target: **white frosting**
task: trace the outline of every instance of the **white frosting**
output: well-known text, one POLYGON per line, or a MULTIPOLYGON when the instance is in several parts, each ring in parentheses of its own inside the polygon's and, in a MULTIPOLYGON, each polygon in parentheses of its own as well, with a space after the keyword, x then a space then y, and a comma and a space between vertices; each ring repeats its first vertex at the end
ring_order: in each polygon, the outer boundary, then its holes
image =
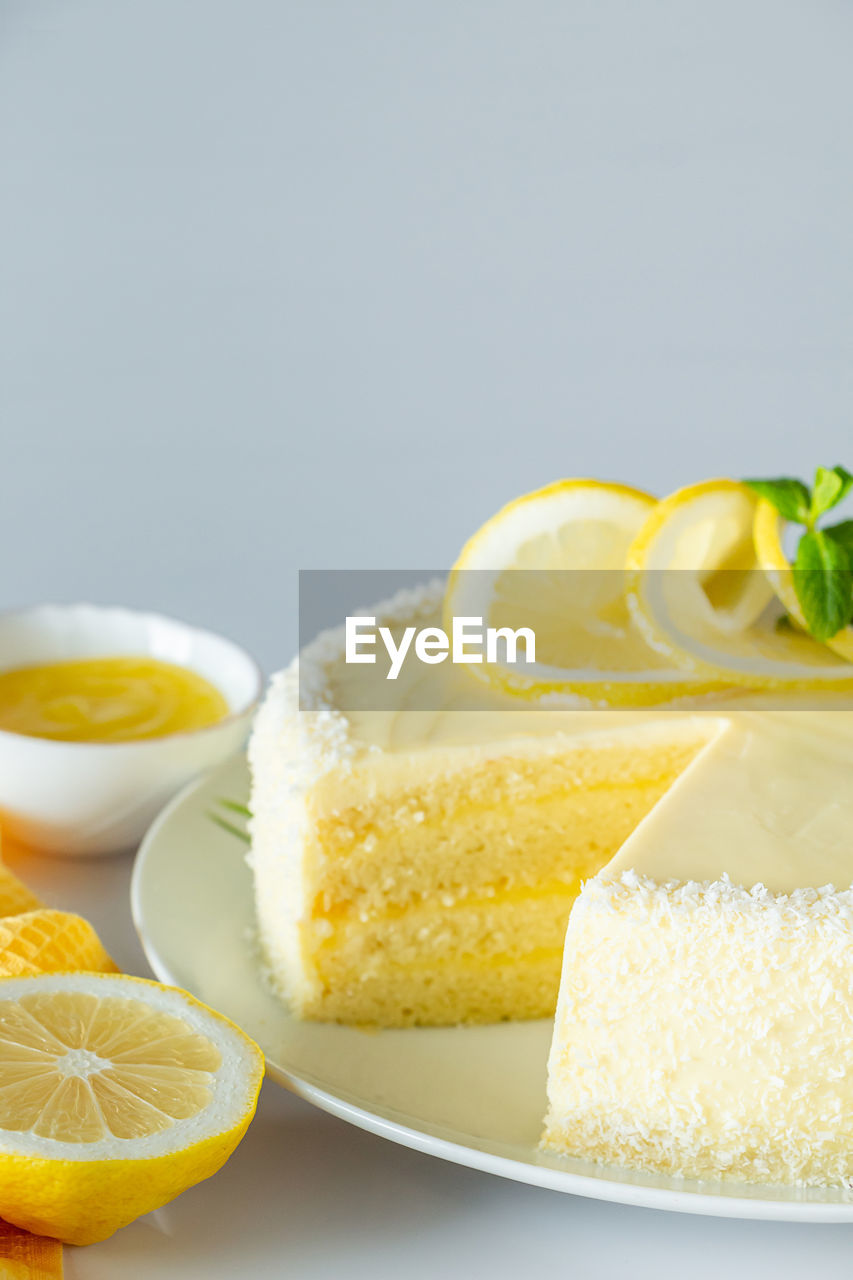
POLYGON ((254 874, 259 938, 269 971, 282 994, 303 991, 312 980, 301 955, 301 925, 305 908, 301 874, 310 831, 308 799, 312 785, 329 770, 347 768, 356 750, 349 737, 346 719, 330 707, 301 713, 298 708, 298 669, 295 662, 289 669, 274 676, 266 698, 257 715, 249 745, 249 759, 252 775, 249 829, 252 839, 248 860, 254 874))
POLYGON ((549 1068, 550 1132, 570 1152, 693 1177, 737 1176, 748 1180, 840 1184, 853 1173, 853 1025, 849 976, 853 969, 853 891, 825 887, 776 896, 760 885, 748 890, 724 880, 665 887, 628 871, 613 880, 596 878, 576 905, 570 921, 564 977, 549 1068))
POLYGON ((701 753, 604 871, 585 886, 570 919, 549 1073, 547 1142, 573 1153, 686 1176, 841 1185, 853 1174, 853 802, 849 785, 853 730, 849 712, 828 718, 782 713, 739 721, 722 731, 701 753))

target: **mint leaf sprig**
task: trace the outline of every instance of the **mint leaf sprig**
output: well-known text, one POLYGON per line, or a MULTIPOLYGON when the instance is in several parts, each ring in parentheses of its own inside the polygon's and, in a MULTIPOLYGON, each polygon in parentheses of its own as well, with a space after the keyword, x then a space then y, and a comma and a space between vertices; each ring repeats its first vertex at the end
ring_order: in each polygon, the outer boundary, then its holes
POLYGON ((818 467, 812 488, 793 478, 748 479, 743 482, 772 504, 786 521, 805 526, 805 531, 800 537, 793 567, 793 584, 807 629, 817 640, 825 642, 853 620, 853 519, 820 529, 817 524, 824 514, 839 504, 853 487, 853 475, 842 466, 830 468, 818 467))

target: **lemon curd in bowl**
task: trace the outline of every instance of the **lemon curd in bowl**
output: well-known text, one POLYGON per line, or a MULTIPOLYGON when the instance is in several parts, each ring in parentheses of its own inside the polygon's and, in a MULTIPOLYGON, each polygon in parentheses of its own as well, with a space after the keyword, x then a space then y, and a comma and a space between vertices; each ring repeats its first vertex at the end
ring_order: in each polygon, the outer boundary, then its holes
POLYGON ((110 742, 137 741, 205 728, 224 718, 230 709, 224 695, 215 685, 195 671, 143 654, 74 660, 26 666, 0 672, 0 729, 8 732, 66 742, 110 742))
POLYGON ((220 635, 156 614, 120 608, 82 605, 46 605, 0 614, 0 826, 10 842, 58 855, 89 856, 117 852, 134 846, 163 805, 187 782, 242 748, 261 689, 261 674, 254 660, 242 649, 220 635))

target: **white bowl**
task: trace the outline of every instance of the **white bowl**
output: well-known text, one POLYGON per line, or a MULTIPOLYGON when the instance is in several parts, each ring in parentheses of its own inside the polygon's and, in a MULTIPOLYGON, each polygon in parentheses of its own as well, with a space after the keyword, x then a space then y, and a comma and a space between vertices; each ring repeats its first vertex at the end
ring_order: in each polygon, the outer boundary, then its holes
POLYGON ((163 804, 196 775, 225 759, 243 746, 263 683, 259 668, 247 653, 223 637, 156 614, 82 604, 42 606, 0 614, 0 671, 27 665, 99 656, 145 655, 190 668, 217 686, 229 705, 229 715, 209 727, 150 739, 112 743, 63 742, 0 731, 0 829, 10 840, 53 854, 88 856, 114 853, 136 845, 163 804))

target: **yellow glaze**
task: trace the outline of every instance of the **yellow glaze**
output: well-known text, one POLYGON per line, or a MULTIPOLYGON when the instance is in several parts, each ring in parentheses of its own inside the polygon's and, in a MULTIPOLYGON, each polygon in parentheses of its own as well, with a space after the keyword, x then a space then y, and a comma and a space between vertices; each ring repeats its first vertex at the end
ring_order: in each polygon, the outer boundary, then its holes
POLYGON ((0 673, 0 729, 24 735, 72 742, 116 742, 154 738, 199 729, 216 723, 228 714, 228 705, 222 693, 206 679, 191 670, 147 656, 124 656, 84 659, 17 668, 0 673))

